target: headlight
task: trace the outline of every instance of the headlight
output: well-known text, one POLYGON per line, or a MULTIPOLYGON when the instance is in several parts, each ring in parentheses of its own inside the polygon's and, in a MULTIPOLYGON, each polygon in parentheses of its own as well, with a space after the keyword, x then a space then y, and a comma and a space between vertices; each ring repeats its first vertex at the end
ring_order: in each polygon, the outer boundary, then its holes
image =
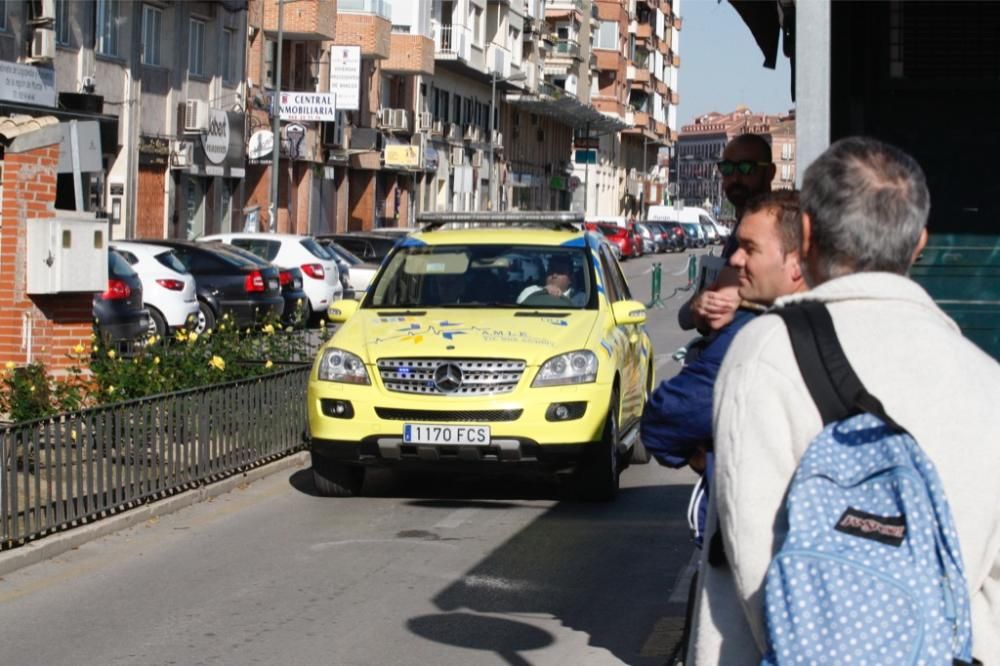
POLYGON ((369 385, 370 381, 363 361, 356 355, 340 349, 331 348, 325 350, 321 359, 318 371, 318 378, 321 380, 346 383, 369 385))
POLYGON ((579 350, 554 357, 546 361, 541 367, 532 384, 533 387, 540 387, 594 382, 597 376, 598 362, 595 354, 586 350, 579 350))

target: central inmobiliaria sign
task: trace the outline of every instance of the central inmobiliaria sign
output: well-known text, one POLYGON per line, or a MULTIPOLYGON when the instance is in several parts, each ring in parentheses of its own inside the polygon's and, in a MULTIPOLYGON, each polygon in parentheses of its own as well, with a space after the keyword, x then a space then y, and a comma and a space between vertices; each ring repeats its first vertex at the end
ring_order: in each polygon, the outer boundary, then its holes
POLYGON ((279 96, 279 116, 281 120, 301 122, 310 121, 319 121, 332 122, 336 120, 336 114, 335 93, 281 92, 279 96))

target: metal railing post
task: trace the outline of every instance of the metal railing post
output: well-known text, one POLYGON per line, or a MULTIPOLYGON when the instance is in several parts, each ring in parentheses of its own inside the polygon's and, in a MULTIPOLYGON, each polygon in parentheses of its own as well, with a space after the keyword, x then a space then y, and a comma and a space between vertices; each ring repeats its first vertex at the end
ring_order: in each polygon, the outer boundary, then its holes
POLYGON ((661 303, 662 269, 661 264, 659 262, 654 263, 651 280, 651 298, 647 306, 651 308, 661 303))

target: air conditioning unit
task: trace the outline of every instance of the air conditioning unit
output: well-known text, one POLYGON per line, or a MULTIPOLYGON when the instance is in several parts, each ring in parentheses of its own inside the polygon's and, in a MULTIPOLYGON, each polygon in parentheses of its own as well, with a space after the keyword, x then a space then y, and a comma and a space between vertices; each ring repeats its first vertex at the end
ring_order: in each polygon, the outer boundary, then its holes
POLYGON ((28 22, 33 25, 42 25, 53 26, 55 22, 55 0, 32 0, 31 7, 31 20, 28 22))
POLYGON ((193 143, 188 141, 174 141, 171 145, 171 150, 170 159, 172 167, 181 168, 185 168, 191 166, 193 157, 193 143))
POLYGON ((478 126, 471 124, 465 125, 463 137, 465 141, 479 141, 478 133, 479 129, 478 126))
POLYGON ((495 130, 493 140, 493 144, 497 146, 503 146, 503 136, 501 132, 495 130))
POLYGON ((50 61, 54 59, 55 55, 55 32, 53 28, 47 27, 33 29, 31 47, 31 60, 36 61, 50 61))
POLYGON ((447 129, 446 135, 448 140, 453 141, 461 141, 461 126, 456 123, 449 123, 447 129))
POLYGON ((392 124, 392 115, 393 109, 387 108, 381 108, 378 113, 379 122, 379 126, 383 128, 391 128, 392 124))
POLYGON ((416 126, 417 131, 426 131, 430 130, 435 122, 430 112, 424 112, 416 114, 417 128, 416 126))
POLYGON ((445 123, 441 120, 437 120, 432 122, 431 131, 432 134, 441 135, 444 133, 444 127, 445 123))
POLYGON ((461 147, 453 147, 452 152, 452 156, 451 160, 452 166, 460 166, 464 165, 465 159, 465 149, 461 147))
POLYGON ((476 168, 481 168, 483 165, 483 153, 481 150, 477 150, 472 156, 471 165, 476 168))
POLYGON ((207 130, 209 110, 208 103, 202 100, 193 99, 185 101, 184 132, 199 132, 207 130))
POLYGON ((409 131, 409 115, 407 109, 391 109, 391 122, 390 126, 392 130, 404 132, 409 131))

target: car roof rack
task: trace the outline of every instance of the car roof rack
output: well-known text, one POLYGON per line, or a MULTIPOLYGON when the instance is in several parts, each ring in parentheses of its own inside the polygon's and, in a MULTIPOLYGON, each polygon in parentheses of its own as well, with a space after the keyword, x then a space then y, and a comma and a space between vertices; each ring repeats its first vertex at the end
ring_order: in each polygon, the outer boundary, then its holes
POLYGON ((539 211, 513 212, 490 212, 476 211, 474 212, 438 212, 418 214, 416 218, 422 232, 432 231, 448 226, 452 228, 519 227, 538 227, 577 232, 582 229, 584 218, 582 213, 561 211, 557 212, 539 211))

